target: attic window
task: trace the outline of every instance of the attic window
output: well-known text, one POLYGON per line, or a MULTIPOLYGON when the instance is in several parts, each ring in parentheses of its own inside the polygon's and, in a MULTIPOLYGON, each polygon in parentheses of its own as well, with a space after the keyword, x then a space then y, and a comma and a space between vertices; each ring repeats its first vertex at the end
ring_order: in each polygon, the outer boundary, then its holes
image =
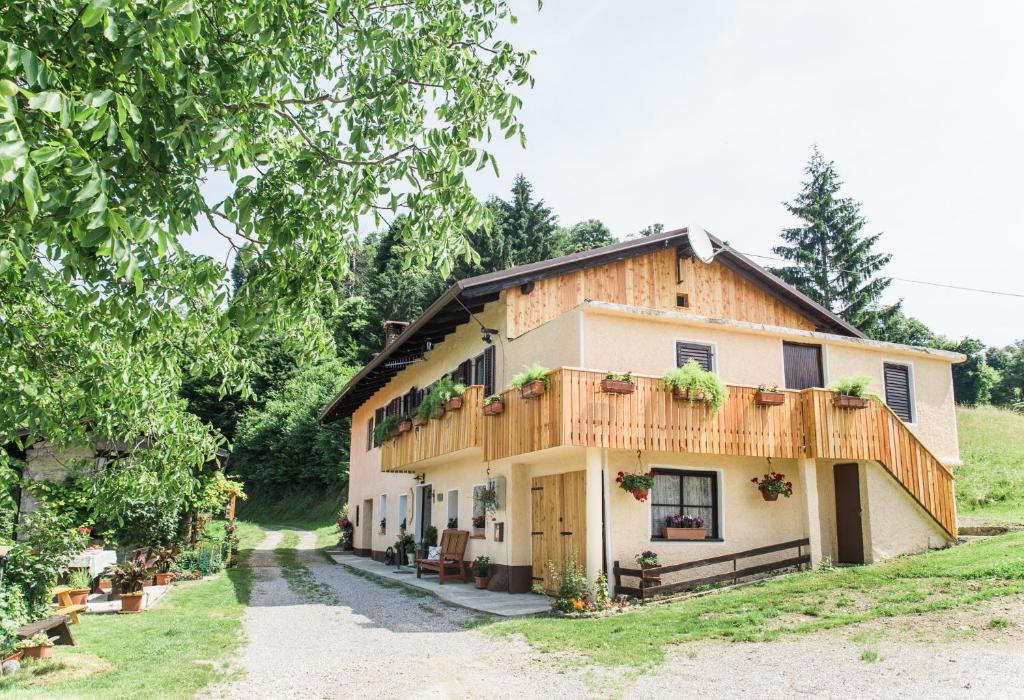
POLYGON ((689 303, 688 294, 680 293, 676 295, 676 306, 678 307, 685 308, 689 307, 689 303))

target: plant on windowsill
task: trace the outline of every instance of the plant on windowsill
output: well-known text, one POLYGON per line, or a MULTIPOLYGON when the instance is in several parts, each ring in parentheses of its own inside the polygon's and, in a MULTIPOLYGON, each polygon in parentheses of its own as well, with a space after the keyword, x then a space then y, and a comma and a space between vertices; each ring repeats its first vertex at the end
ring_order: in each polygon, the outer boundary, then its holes
MULTIPOLYGON (((635 560, 638 566, 643 570, 651 569, 660 567, 662 564, 657 553, 651 550, 645 550, 636 556, 635 560)), ((648 575, 646 574, 641 577, 641 588, 645 588, 648 584, 661 585, 661 576, 652 574, 648 575)))
POLYGON ((400 420, 399 416, 395 415, 391 415, 384 418, 374 429, 374 444, 380 446, 388 439, 396 436, 398 427, 400 420))
POLYGON ((789 498, 793 493, 793 487, 792 482, 786 481, 784 473, 770 472, 765 474, 759 480, 756 476, 750 480, 755 484, 765 501, 777 501, 779 494, 789 498))
POLYGON ((762 384, 758 386, 755 395, 755 401, 756 405, 765 406, 783 405, 785 398, 785 394, 780 391, 777 384, 762 384))
POLYGON ((482 410, 484 415, 497 415, 502 413, 504 409, 504 403, 502 397, 496 394, 485 398, 482 405, 482 410))
POLYGON ((548 375, 550 370, 535 362, 528 367, 522 372, 514 376, 509 385, 514 389, 518 389, 523 399, 537 398, 545 393, 549 383, 548 375))
POLYGON ((703 517, 696 515, 684 515, 677 514, 667 516, 662 531, 662 536, 669 540, 706 540, 707 531, 703 517))
POLYGON ((411 416, 407 415, 402 415, 400 419, 398 426, 398 434, 405 433, 411 431, 413 426, 411 416))
POLYGON ((858 374, 853 376, 838 379, 831 388, 835 395, 833 401, 834 405, 840 408, 851 409, 863 409, 867 407, 870 401, 880 402, 880 397, 869 390, 872 381, 870 377, 864 374, 858 374))
POLYGON ((632 494, 637 501, 646 502, 648 497, 649 491, 653 488, 654 482, 654 475, 652 471, 645 474, 627 473, 620 471, 616 478, 616 482, 622 490, 626 491, 632 494))
POLYGON ((381 534, 385 534, 386 532, 386 525, 387 523, 386 518, 382 518, 379 523, 379 533, 381 534))
POLYGON ((490 557, 481 555, 476 557, 472 566, 476 589, 486 589, 488 585, 490 577, 490 557))
POLYGON ((609 372, 601 382, 600 387, 605 393, 614 394, 630 394, 634 392, 636 387, 631 372, 619 373, 609 372))
POLYGON ((486 515, 474 515, 472 518, 473 530, 474 528, 473 536, 481 538, 485 536, 486 515))
POLYGON ((675 399, 696 402, 705 402, 710 406, 712 417, 723 406, 728 396, 728 387, 715 373, 703 370, 695 360, 690 360, 681 367, 672 369, 665 373, 662 379, 662 386, 666 389, 671 390, 675 399))

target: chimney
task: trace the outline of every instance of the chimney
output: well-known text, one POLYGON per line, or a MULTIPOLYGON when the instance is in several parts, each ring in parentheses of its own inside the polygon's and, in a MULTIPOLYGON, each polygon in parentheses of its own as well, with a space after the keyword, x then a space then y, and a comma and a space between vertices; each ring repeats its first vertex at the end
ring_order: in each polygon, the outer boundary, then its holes
POLYGON ((409 325, 409 322, 400 321, 386 320, 383 324, 385 335, 385 348, 389 347, 409 325))

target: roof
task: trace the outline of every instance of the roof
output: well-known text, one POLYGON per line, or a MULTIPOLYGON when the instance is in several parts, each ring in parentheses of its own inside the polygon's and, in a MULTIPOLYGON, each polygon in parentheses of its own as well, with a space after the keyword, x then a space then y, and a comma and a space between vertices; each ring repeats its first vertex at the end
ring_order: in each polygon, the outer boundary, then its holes
MULTIPOLYGON (((429 344, 437 344, 490 302, 496 300, 504 289, 582 269, 593 267, 671 247, 689 248, 686 227, 646 237, 629 240, 612 245, 493 272, 457 281, 354 377, 320 415, 321 422, 331 422, 351 414, 405 366, 411 358, 419 357, 429 344)), ((717 261, 742 275, 767 291, 786 300, 816 322, 819 330, 836 334, 864 338, 864 333, 716 238, 711 236, 717 261)))

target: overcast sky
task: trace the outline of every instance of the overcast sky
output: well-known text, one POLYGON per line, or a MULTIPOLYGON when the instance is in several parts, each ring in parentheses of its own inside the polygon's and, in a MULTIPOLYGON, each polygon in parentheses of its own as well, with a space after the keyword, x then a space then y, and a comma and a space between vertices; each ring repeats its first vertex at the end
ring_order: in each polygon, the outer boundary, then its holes
MULTIPOLYGON (((527 149, 511 143, 494 144, 503 178, 477 174, 472 181, 479 196, 506 195, 515 173, 524 173, 566 226, 587 218, 601 218, 620 239, 655 221, 673 229, 695 221, 745 253, 767 254, 791 219, 780 203, 798 194, 806 161, 815 142, 845 180, 845 194, 862 202, 869 232, 883 232, 880 248, 894 254, 888 275, 1024 294, 1024 250, 1021 164, 1024 160, 1024 43, 1018 36, 1024 21, 1024 3, 856 2, 594 2, 549 0, 538 14, 533 3, 520 4, 520 23, 507 32, 517 46, 538 51, 531 65, 537 86, 524 94, 527 149)), ((889 297, 904 299, 905 310, 948 336, 972 335, 994 345, 1024 337, 1024 299, 956 291, 896 281, 889 297)), ((190 248, 224 257, 222 243, 205 234, 190 241, 190 248)))

